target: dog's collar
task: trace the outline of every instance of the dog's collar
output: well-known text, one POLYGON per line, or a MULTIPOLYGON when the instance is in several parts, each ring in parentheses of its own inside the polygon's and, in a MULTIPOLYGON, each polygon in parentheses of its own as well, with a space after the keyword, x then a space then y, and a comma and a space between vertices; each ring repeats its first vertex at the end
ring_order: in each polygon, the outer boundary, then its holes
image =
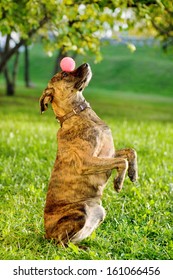
POLYGON ((83 111, 87 108, 90 108, 88 104, 87 104, 85 101, 81 103, 72 110, 72 111, 61 117, 56 116, 56 118, 61 125, 62 127, 63 122, 69 118, 75 115, 79 115, 79 113, 83 111))

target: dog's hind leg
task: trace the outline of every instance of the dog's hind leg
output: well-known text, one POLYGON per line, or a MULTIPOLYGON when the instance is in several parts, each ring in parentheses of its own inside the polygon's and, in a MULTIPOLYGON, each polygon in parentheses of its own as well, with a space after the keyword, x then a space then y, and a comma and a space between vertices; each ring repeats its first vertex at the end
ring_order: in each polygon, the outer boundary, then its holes
POLYGON ((49 239, 55 239, 57 243, 61 244, 65 244, 64 245, 70 241, 73 236, 83 228, 86 222, 87 215, 86 212, 86 207, 84 203, 81 204, 76 207, 73 206, 75 205, 69 205, 72 206, 67 208, 69 209, 65 209, 65 207, 60 208, 57 212, 53 213, 45 213, 44 216, 45 227, 46 231, 46 235, 45 237, 49 239))
POLYGON ((86 205, 86 221, 84 227, 77 233, 73 236, 71 240, 73 243, 77 243, 81 241, 90 235, 99 225, 104 219, 105 215, 105 211, 103 207, 102 206, 97 204, 98 205, 90 206, 86 205))
POLYGON ((117 150, 115 154, 115 157, 118 158, 123 158, 127 159, 128 163, 128 175, 131 181, 134 182, 136 181, 138 176, 137 163, 137 154, 135 150, 130 148, 126 148, 126 149, 117 150))

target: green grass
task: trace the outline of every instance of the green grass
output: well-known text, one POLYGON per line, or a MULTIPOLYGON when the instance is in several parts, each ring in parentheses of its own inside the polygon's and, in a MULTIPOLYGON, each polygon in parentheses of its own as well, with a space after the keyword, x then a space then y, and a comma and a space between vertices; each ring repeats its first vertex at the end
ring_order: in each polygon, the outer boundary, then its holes
POLYGON ((173 86, 172 73, 172 66, 173 54, 167 55, 161 51, 161 50, 155 47, 152 48, 148 47, 138 47, 136 53, 129 53, 129 50, 125 47, 112 46, 104 49, 104 59, 98 68, 97 64, 92 70, 96 71, 95 75, 96 77, 92 84, 99 84, 99 87, 106 88, 110 90, 117 91, 134 93, 139 94, 156 95, 169 96, 173 96, 172 90, 173 86), (105 79, 101 79, 99 78, 105 76, 105 79))
MULTIPOLYGON (((105 220, 91 237, 81 243, 87 247, 86 251, 76 246, 69 245, 66 249, 56 247, 54 243, 44 239, 43 212, 49 177, 54 163, 57 146, 56 139, 56 133, 59 127, 53 115, 52 110, 47 111, 43 116, 39 114, 38 98, 51 75, 52 61, 46 69, 48 59, 37 47, 32 50, 32 61, 40 60, 36 63, 32 72, 35 88, 26 90, 22 83, 22 73, 20 68, 16 97, 7 97, 3 95, 3 86, 0 87, 1 92, 0 99, 0 209, 0 239, 1 243, 0 254, 0 259, 89 259, 93 260, 98 259, 110 260, 115 259, 173 259, 173 208, 172 204, 173 194, 173 167, 172 163, 173 145, 173 101, 170 90, 173 81, 169 74, 163 69, 171 69, 173 65, 169 57, 164 56, 160 51, 142 47, 136 54, 130 54, 123 48, 110 46, 104 49, 105 59, 101 65, 92 65, 94 74, 91 84, 87 89, 85 96, 92 106, 111 128, 116 148, 131 147, 135 148, 138 154, 139 174, 139 181, 133 185, 127 177, 123 189, 119 194, 114 192, 112 181, 115 171, 110 179, 103 195, 103 204, 107 213, 105 220), (148 74, 146 69, 151 69, 150 65, 162 65, 162 69, 156 67, 152 79, 152 85, 144 81, 148 74), (122 74, 113 79, 115 68, 122 69, 122 74), (161 75, 167 86, 158 85, 160 70, 161 75), (147 58, 149 65, 144 69, 144 58, 147 58), (131 65, 131 78, 128 78, 129 68, 129 60, 131 65), (136 70, 142 62, 142 71, 136 70), (114 67, 112 61, 116 61, 114 67), (137 83, 135 90, 135 78, 137 83), (124 72, 127 66, 127 73, 124 72)), ((79 58, 79 62, 83 59, 79 58)))

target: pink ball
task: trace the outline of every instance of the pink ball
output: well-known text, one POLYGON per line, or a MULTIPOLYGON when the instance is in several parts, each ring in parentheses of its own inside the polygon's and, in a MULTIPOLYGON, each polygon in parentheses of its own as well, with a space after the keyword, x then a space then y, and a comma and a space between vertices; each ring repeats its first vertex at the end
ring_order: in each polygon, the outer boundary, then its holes
POLYGON ((70 57, 64 57, 60 62, 60 66, 62 70, 63 71, 70 72, 74 70, 75 68, 75 61, 70 57))

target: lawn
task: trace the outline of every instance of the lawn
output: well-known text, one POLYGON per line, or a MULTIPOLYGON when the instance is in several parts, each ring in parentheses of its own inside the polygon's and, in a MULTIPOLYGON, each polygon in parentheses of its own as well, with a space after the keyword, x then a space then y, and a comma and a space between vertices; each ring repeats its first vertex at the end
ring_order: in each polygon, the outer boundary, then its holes
MULTIPOLYGON (((102 63, 94 65, 91 57, 89 60, 93 70, 93 79, 86 91, 85 95, 100 117, 111 127, 116 148, 131 147, 135 148, 138 154, 139 174, 139 181, 134 184, 126 177, 123 190, 118 194, 114 191, 112 182, 115 171, 110 179, 103 195, 103 204, 107 213, 106 219, 94 233, 81 244, 86 246, 85 250, 71 244, 66 249, 56 247, 54 243, 44 239, 43 212, 49 177, 54 163, 57 146, 56 135, 59 125, 56 121, 51 109, 41 116, 39 112, 38 99, 52 74, 53 64, 53 58, 48 58, 37 45, 31 50, 32 80, 36 87, 27 90, 23 85, 22 70, 22 62, 19 71, 17 91, 15 97, 5 97, 3 83, 0 87, 0 197, 0 259, 34 259, 38 260, 79 259, 103 260, 124 259, 173 259, 173 208, 172 204, 173 194, 173 166, 172 162, 173 148, 173 95, 172 91, 173 81, 171 74, 173 67, 173 58, 171 54, 165 55, 157 48, 141 47, 135 54, 131 54, 125 47, 111 46, 103 48, 104 58, 102 63)), ((78 64, 84 59, 78 58, 78 64)))

